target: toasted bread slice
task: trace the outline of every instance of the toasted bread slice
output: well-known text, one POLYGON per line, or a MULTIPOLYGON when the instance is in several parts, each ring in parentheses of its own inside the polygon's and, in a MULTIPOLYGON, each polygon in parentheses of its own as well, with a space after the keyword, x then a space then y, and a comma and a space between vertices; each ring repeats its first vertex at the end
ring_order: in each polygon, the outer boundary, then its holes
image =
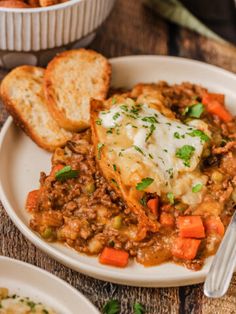
POLYGON ((58 126, 57 122, 52 118, 48 110, 45 100, 43 88, 43 78, 45 70, 42 68, 30 66, 20 66, 9 73, 2 81, 0 91, 1 97, 6 108, 13 117, 15 122, 31 137, 33 141, 46 150, 52 151, 59 146, 63 146, 71 137, 72 133, 65 130, 58 126))
POLYGON ((47 102, 48 107, 52 115, 61 127, 71 131, 80 131, 89 127, 89 121, 90 117, 89 110, 90 99, 93 98, 100 100, 105 100, 109 88, 111 72, 111 67, 107 59, 95 51, 83 49, 78 49, 64 52, 55 57, 48 65, 45 74, 44 85, 47 102))

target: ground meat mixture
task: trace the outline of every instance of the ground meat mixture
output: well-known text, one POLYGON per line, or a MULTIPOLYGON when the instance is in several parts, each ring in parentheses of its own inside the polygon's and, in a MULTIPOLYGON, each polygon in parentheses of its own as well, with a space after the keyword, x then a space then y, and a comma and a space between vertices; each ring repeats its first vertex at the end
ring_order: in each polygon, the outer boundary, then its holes
MULTIPOLYGON (((128 252, 129 256, 135 257, 138 262, 147 266, 156 265, 168 261, 172 261, 183 264, 190 269, 197 270, 201 268, 205 257, 215 253, 224 233, 220 227, 226 227, 235 209, 236 199, 236 123, 235 118, 226 123, 216 115, 210 113, 205 110, 200 119, 206 122, 213 136, 211 141, 203 153, 200 163, 201 170, 208 178, 206 186, 207 191, 202 202, 196 208, 192 208, 180 201, 172 202, 164 196, 160 196, 157 218, 160 223, 160 229, 157 233, 148 232, 145 238, 140 241, 136 240, 137 228, 137 218, 134 214, 106 181, 102 175, 96 162, 90 130, 74 135, 73 139, 63 148, 58 148, 52 156, 52 169, 50 174, 41 173, 39 190, 30 192, 26 206, 31 215, 30 227, 48 241, 59 241, 68 245, 78 251, 91 255, 99 255, 105 247, 110 247, 128 252), (173 243, 179 232, 177 222, 178 217, 190 216, 200 216, 205 227, 206 234, 202 239, 196 255, 192 258, 182 258, 173 253, 173 243)), ((133 89, 130 96, 135 98, 142 94, 157 92, 162 95, 164 104, 173 111, 176 117, 184 123, 192 118, 185 115, 186 107, 202 102, 207 90, 203 87, 187 83, 171 86, 164 82, 156 84, 140 84, 133 89)), ((152 196, 147 194, 143 207, 152 196)))

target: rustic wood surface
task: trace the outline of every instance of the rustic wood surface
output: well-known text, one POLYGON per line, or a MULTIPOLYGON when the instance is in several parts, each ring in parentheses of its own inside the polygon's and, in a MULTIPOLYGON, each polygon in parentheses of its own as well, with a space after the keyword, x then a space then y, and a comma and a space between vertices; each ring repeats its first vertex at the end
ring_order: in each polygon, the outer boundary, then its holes
MULTIPOLYGON (((100 281, 88 277, 71 270, 58 263, 39 250, 24 237, 13 224, 0 204, 0 254, 21 260, 38 266, 60 277, 75 287, 87 297, 100 309, 108 299, 113 298, 120 300, 122 314, 132 314, 132 305, 135 301, 140 302, 145 306, 147 314, 168 314, 183 313, 223 314, 236 313, 236 275, 233 280, 226 296, 219 300, 212 300, 203 296, 202 285, 197 285, 178 288, 166 288, 156 289, 127 287, 100 281)), ((168 23, 143 6, 141 1, 129 0, 117 0, 114 10, 106 22, 100 29, 91 47, 101 52, 108 57, 137 54, 148 54, 177 55, 200 60, 217 65, 232 71, 236 73, 236 49, 232 46, 224 46, 181 28, 168 23)), ((0 128, 6 119, 7 113, 0 106, 0 128)))

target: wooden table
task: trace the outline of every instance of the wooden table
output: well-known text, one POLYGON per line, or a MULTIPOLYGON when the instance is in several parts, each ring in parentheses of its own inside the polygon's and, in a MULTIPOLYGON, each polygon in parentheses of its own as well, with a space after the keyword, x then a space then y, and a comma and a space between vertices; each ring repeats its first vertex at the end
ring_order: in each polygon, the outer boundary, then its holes
MULTIPOLYGON (((22 235, 9 219, 2 206, 0 204, 0 254, 21 260, 38 266, 60 277, 75 287, 87 297, 100 309, 108 299, 113 298, 120 300, 122 314, 132 314, 132 305, 135 301, 140 302, 144 305, 148 314, 173 314, 177 313, 198 314, 223 314, 236 313, 236 275, 226 296, 219 300, 212 300, 205 297, 202 292, 202 284, 178 288, 163 288, 159 289, 127 287, 100 281, 88 277, 71 270, 58 263, 39 250, 22 235)), ((236 55, 235 50, 219 44, 186 30, 170 24, 166 22, 148 9, 144 8, 141 2, 137 0, 118 0, 111 15, 98 32, 97 37, 90 46, 108 57, 114 57, 123 55, 144 54, 175 55, 192 58, 208 62, 236 72, 236 55)), ((6 119, 7 113, 0 107, 0 127, 6 119)))

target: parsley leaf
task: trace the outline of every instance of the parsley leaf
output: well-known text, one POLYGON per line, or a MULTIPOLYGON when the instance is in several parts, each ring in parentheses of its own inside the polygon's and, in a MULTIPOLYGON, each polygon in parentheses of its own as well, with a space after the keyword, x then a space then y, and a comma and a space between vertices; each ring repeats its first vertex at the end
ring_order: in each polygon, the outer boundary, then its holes
POLYGON ((117 167, 114 163, 113 166, 114 171, 117 171, 117 167))
POLYGON ((116 187, 119 187, 118 184, 115 179, 112 178, 111 181, 116 187))
POLYGON ((96 120, 96 124, 99 125, 103 124, 102 123, 102 121, 103 120, 100 119, 96 120))
POLYGON ((55 177, 58 181, 62 181, 62 182, 68 179, 77 178, 79 173, 79 171, 77 170, 72 170, 71 166, 66 166, 60 170, 56 172, 55 177))
POLYGON ((183 113, 185 116, 186 114, 190 117, 195 118, 200 118, 202 114, 204 111, 204 106, 203 104, 199 102, 199 103, 193 105, 185 108, 184 112, 183 113))
POLYGON ((195 148, 193 146, 189 145, 186 145, 182 146, 183 147, 177 149, 176 152, 175 156, 183 160, 186 167, 190 167, 190 160, 195 150, 195 148))
POLYGON ((173 168, 170 168, 165 171, 169 174, 170 179, 172 179, 174 175, 173 170, 173 168))
POLYGON ((168 199, 170 204, 174 204, 174 196, 173 192, 169 192, 167 193, 167 197, 168 199))
POLYGON ((147 197, 145 193, 144 194, 144 195, 139 201, 142 206, 146 207, 147 205, 147 197))
POLYGON ((152 124, 151 124, 149 133, 147 135, 145 139, 146 143, 148 140, 151 136, 155 130, 157 128, 152 124))
POLYGON ((141 191, 148 187, 149 185, 153 183, 154 179, 149 177, 145 177, 147 178, 143 178, 142 181, 137 184, 136 187, 137 190, 141 191))
POLYGON ((193 137, 200 137, 201 141, 207 142, 211 139, 202 131, 197 129, 197 130, 192 131, 191 133, 186 133, 189 135, 193 137))
POLYGON ((157 119, 153 116, 148 116, 150 117, 146 117, 142 118, 142 121, 148 122, 154 124, 154 123, 158 123, 157 119))
POLYGON ((144 152, 137 146, 135 144, 134 147, 133 145, 134 149, 140 153, 145 156, 144 152))
POLYGON ((102 313, 105 314, 118 314, 120 311, 120 306, 118 300, 112 300, 114 299, 110 300, 104 305, 104 306, 102 310, 102 313))
POLYGON ((121 105, 120 107, 123 111, 128 112, 128 106, 126 105, 121 105))
POLYGON ((192 192, 195 193, 200 192, 202 189, 203 185, 200 183, 198 184, 196 184, 196 185, 192 187, 192 192))
POLYGON ((144 309, 143 305, 137 302, 136 302, 133 307, 134 311, 134 314, 144 314, 145 313, 145 309, 144 309))
POLYGON ((99 161, 101 158, 101 150, 104 145, 103 143, 99 143, 97 144, 98 156, 99 161))
POLYGON ((112 134, 113 132, 112 128, 110 128, 105 132, 108 134, 112 134))
POLYGON ((112 100, 112 105, 116 104, 117 101, 115 97, 113 97, 112 100))
POLYGON ((113 115, 112 119, 115 120, 117 120, 120 116, 120 114, 121 113, 117 112, 113 115))
POLYGON ((175 132, 174 134, 174 138, 180 139, 181 138, 179 132, 175 132))

